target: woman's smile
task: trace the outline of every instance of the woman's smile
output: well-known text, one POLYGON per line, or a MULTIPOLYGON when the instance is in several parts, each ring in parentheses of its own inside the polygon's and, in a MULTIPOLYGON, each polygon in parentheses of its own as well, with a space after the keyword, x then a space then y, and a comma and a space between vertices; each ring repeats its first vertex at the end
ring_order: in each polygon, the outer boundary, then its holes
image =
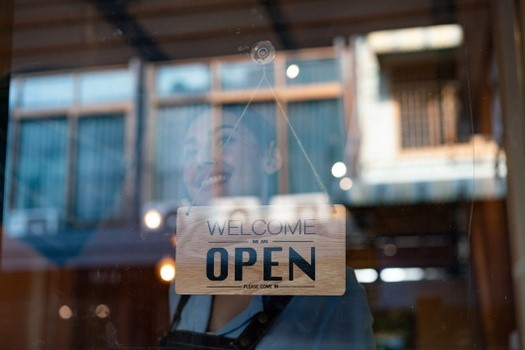
POLYGON ((222 165, 216 167, 221 169, 216 169, 211 171, 207 170, 201 170, 198 175, 195 182, 194 186, 202 187, 203 190, 210 190, 214 188, 224 187, 232 177, 232 171, 227 171, 223 169, 228 168, 232 168, 224 164, 220 164, 222 165))
POLYGON ((221 175, 214 175, 207 178, 203 183, 203 187, 213 186, 217 185, 221 185, 225 184, 228 179, 229 181, 229 176, 228 176, 224 174, 219 174, 221 175))

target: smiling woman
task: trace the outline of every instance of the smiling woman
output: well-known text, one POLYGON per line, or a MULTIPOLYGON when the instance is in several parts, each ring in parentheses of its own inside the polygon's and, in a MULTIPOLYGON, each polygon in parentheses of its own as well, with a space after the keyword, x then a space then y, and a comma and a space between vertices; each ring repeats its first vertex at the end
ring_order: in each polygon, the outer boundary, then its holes
POLYGON ((199 115, 191 120, 187 129, 183 149, 183 180, 190 203, 200 205, 209 204, 212 199, 218 197, 258 197, 264 204, 272 194, 276 194, 276 182, 275 175, 280 166, 280 158, 277 147, 274 130, 262 115, 249 108, 239 114, 235 113, 236 107, 226 107, 218 124, 214 123, 211 113, 207 112, 199 115))

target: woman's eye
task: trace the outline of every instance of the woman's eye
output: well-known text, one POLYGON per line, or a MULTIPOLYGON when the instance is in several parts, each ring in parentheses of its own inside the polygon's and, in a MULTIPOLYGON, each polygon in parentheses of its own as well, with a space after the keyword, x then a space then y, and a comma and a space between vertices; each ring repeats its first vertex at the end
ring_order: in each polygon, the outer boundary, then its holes
POLYGON ((236 142, 236 138, 234 136, 230 135, 224 135, 220 137, 218 141, 218 145, 223 148, 224 147, 227 145, 230 145, 236 142))

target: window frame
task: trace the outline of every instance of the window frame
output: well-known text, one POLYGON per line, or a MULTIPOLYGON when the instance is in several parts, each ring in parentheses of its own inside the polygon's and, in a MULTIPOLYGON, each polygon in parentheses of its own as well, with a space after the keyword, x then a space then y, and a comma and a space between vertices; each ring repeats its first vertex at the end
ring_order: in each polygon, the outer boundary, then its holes
POLYGON ((132 65, 124 66, 111 66, 95 69, 64 70, 47 72, 35 74, 20 74, 13 78, 12 83, 16 85, 17 96, 13 99, 14 103, 10 108, 9 121, 10 119, 9 148, 8 161, 9 177, 12 181, 6 186, 7 196, 6 210, 10 211, 16 209, 15 198, 18 184, 14 180, 18 169, 21 122, 27 120, 50 119, 58 117, 65 118, 67 123, 67 141, 66 168, 67 180, 65 185, 65 216, 62 220, 67 223, 65 231, 70 231, 71 227, 78 228, 89 228, 102 222, 109 225, 120 225, 131 220, 134 211, 133 204, 133 175, 130 165, 135 163, 136 155, 134 143, 137 125, 137 109, 135 99, 138 81, 137 72, 132 65), (104 117, 108 115, 121 115, 123 119, 124 135, 123 156, 128 159, 124 172, 122 199, 122 211, 119 217, 97 220, 81 220, 76 218, 74 214, 77 154, 77 136, 79 120, 83 118, 91 118, 104 117), (73 78, 73 100, 71 105, 58 108, 26 108, 20 105, 22 92, 21 83, 24 79, 57 75, 71 74, 73 78), (80 76, 89 72, 99 73, 123 69, 129 71, 133 78, 132 96, 125 100, 114 102, 81 103, 80 94, 80 76))

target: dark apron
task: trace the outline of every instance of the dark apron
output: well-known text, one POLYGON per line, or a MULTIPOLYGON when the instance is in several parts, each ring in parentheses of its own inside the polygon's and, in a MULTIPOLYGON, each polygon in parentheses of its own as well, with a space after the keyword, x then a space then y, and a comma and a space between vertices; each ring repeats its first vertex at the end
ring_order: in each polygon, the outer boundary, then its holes
POLYGON ((161 339, 160 346, 164 348, 169 348, 185 350, 188 349, 206 349, 210 350, 229 349, 254 349, 259 342, 268 331, 281 312, 286 306, 292 297, 289 296, 271 296, 267 298, 264 303, 264 311, 258 313, 253 316, 250 322, 238 338, 232 338, 210 334, 200 333, 189 331, 175 330, 171 331, 177 327, 183 309, 189 299, 190 295, 183 295, 180 300, 176 310, 170 327, 170 332, 161 339))

